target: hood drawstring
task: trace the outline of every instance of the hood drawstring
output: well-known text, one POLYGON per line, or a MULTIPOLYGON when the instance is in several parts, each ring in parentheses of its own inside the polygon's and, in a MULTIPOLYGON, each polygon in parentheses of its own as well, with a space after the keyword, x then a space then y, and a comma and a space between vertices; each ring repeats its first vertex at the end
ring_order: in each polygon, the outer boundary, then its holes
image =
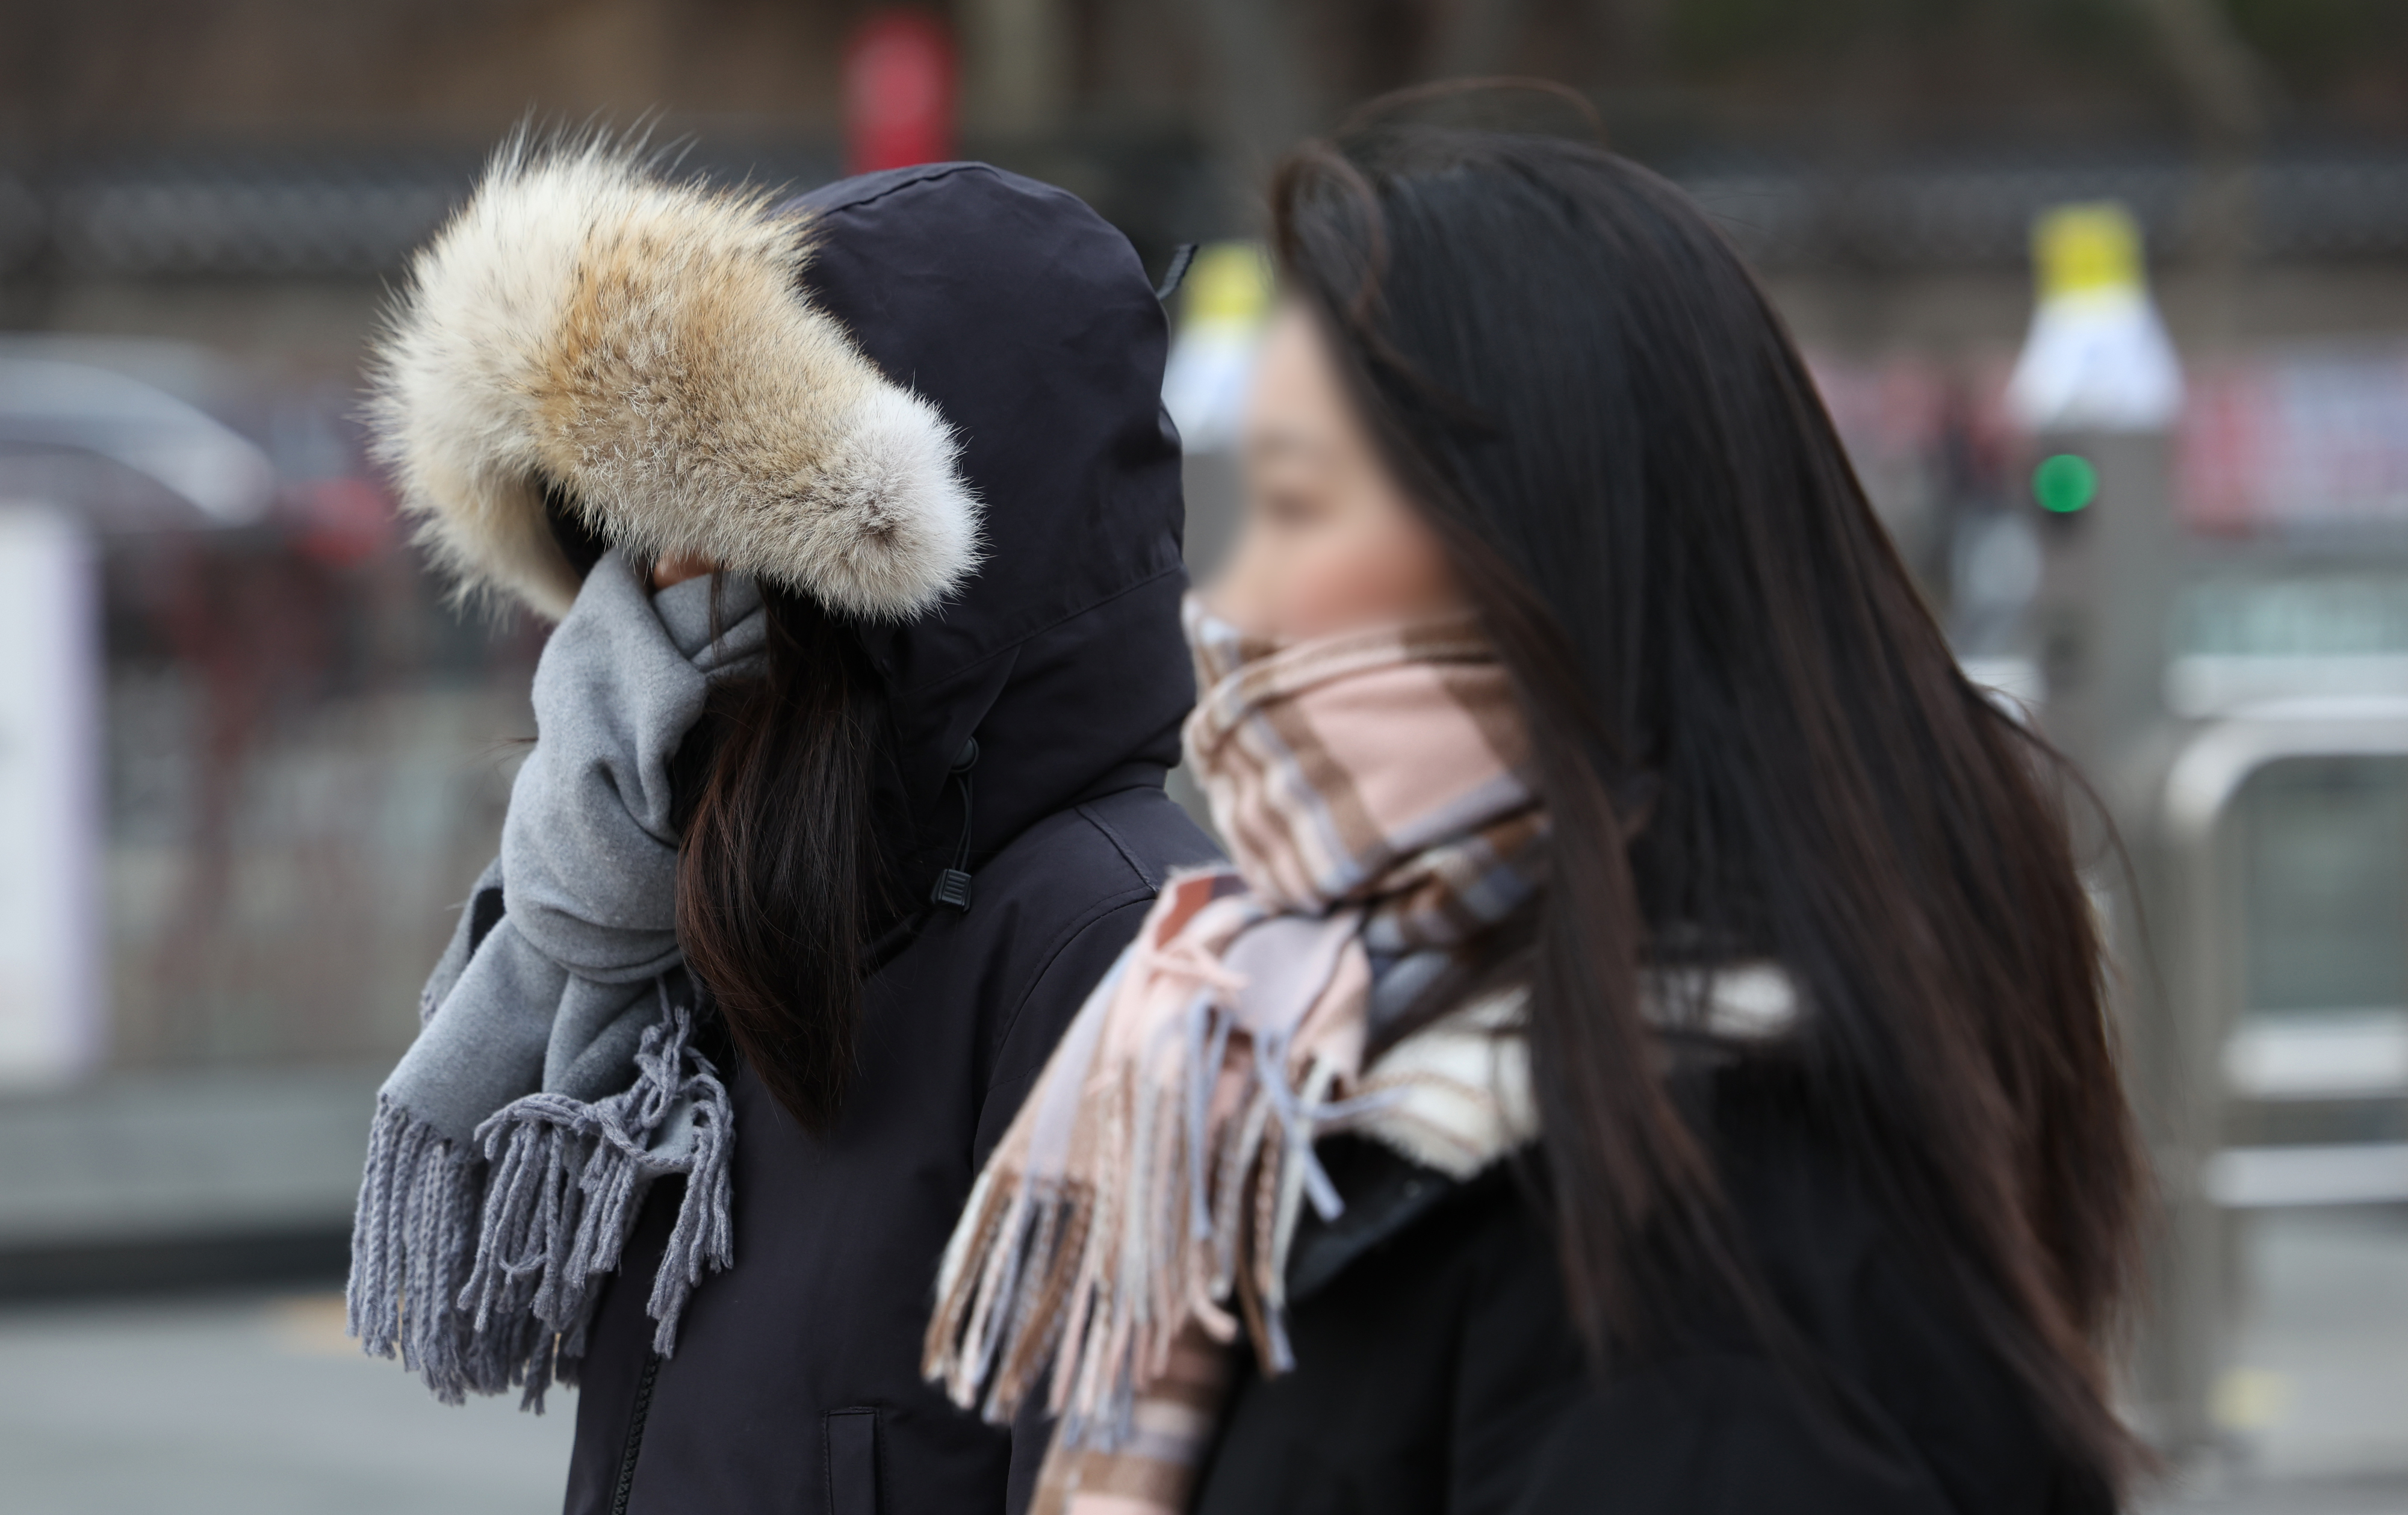
POLYGON ((961 836, 953 865, 939 872, 930 894, 930 903, 966 912, 970 906, 972 877, 968 870, 972 838, 972 793, 971 772, 981 754, 975 736, 967 740, 948 773, 958 784, 962 798, 963 815, 961 836))

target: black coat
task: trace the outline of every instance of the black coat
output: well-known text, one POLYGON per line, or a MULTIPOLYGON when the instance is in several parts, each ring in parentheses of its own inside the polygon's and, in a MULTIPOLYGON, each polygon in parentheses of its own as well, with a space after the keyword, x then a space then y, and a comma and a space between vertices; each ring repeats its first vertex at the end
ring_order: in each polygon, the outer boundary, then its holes
POLYGON ((1662 1345, 1624 1364, 1600 1385, 1578 1348, 1536 1185, 1508 1164, 1460 1186, 1354 1137, 1324 1142, 1321 1151, 1348 1206, 1334 1222, 1303 1222, 1290 1260, 1292 1372, 1270 1381, 1242 1370, 1193 1508, 1200 1515, 2100 1515, 2114 1507, 2103 1487, 2053 1452, 2027 1395, 1978 1340, 1964 1307, 1908 1251, 1835 1152, 1761 1074, 1732 1072, 1713 1080, 1705 1094, 1725 1188, 1773 1300, 1818 1369, 1789 1371, 1714 1307, 1678 1308, 1662 1345))
POLYGON ((964 801, 946 771, 971 736, 972 900, 966 913, 931 906, 901 922, 866 993, 858 1071, 838 1125, 823 1138, 803 1135, 748 1070, 736 1078, 735 1266, 703 1282, 687 1308, 673 1358, 654 1358, 643 1306, 677 1196, 656 1192, 599 1307, 580 1388, 567 1515, 941 1515, 1002 1508, 1013 1475, 1025 1488, 1043 1448, 953 1408, 918 1372, 938 1261, 969 1186, 1069 1019, 1137 927, 1168 868, 1209 860, 1211 846, 1161 791, 1194 691, 1176 609, 1182 588, 1178 441, 1158 407, 1166 323, 1129 244, 1070 195, 982 166, 955 164, 847 180, 805 197, 822 230, 807 282, 887 374, 934 399, 966 439, 961 467, 985 506, 986 557, 974 581, 935 618, 860 633, 883 685, 894 762, 884 778, 891 862, 919 900, 961 839, 964 801))

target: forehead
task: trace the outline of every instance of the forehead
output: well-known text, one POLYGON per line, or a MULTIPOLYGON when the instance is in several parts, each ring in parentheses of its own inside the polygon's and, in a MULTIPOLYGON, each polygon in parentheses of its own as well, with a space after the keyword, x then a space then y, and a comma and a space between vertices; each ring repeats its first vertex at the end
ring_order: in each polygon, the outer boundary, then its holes
POLYGON ((1343 398, 1329 371, 1317 329, 1303 313, 1288 306, 1274 318, 1256 354, 1246 413, 1245 442, 1248 452, 1258 459, 1326 457, 1343 450, 1351 422, 1343 398))

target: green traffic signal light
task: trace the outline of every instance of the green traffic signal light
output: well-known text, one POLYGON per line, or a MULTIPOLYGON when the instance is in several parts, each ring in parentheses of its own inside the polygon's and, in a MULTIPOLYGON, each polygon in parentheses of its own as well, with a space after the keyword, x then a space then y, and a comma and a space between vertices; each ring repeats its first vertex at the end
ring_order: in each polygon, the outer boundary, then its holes
POLYGON ((2097 495, 2099 479, 2096 467, 2086 459, 2072 453, 2060 453, 2044 458, 2033 471, 2031 485, 2035 500, 2044 510, 2060 515, 2077 513, 2091 504, 2097 495))

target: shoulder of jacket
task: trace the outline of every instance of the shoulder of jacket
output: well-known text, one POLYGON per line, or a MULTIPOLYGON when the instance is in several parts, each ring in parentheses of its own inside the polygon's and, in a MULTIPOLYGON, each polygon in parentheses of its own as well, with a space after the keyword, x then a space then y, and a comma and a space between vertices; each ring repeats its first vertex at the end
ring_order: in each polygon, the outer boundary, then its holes
POLYGON ((1031 824, 977 867, 974 876, 982 885, 990 881, 1017 894, 1034 888, 1047 899, 1068 903, 1082 897, 1100 898, 1147 884, 1147 879, 1108 830, 1088 814, 1086 806, 1075 806, 1049 814, 1031 824))
POLYGON ((1046 898, 1067 905, 1082 896, 1096 900, 1118 895, 1125 888, 1139 888, 1151 896, 1175 871, 1221 861, 1211 839, 1159 789, 1140 786, 1074 804, 1035 822, 978 867, 976 877, 1015 894, 1038 883, 1046 898))
POLYGON ((954 940, 957 948, 982 941, 1029 967, 1031 977, 1014 993, 1026 993, 1053 959, 1081 934, 1119 911, 1149 908, 1161 883, 1160 850, 1146 835, 1157 822, 1144 809, 1115 795, 1056 811, 1033 823, 973 872, 972 904, 954 940))
POLYGON ((1159 891, 1174 872, 1224 862, 1222 851, 1190 816, 1160 788, 1140 786, 1109 794, 1076 806, 1076 812, 1105 836, 1152 890, 1159 891))

